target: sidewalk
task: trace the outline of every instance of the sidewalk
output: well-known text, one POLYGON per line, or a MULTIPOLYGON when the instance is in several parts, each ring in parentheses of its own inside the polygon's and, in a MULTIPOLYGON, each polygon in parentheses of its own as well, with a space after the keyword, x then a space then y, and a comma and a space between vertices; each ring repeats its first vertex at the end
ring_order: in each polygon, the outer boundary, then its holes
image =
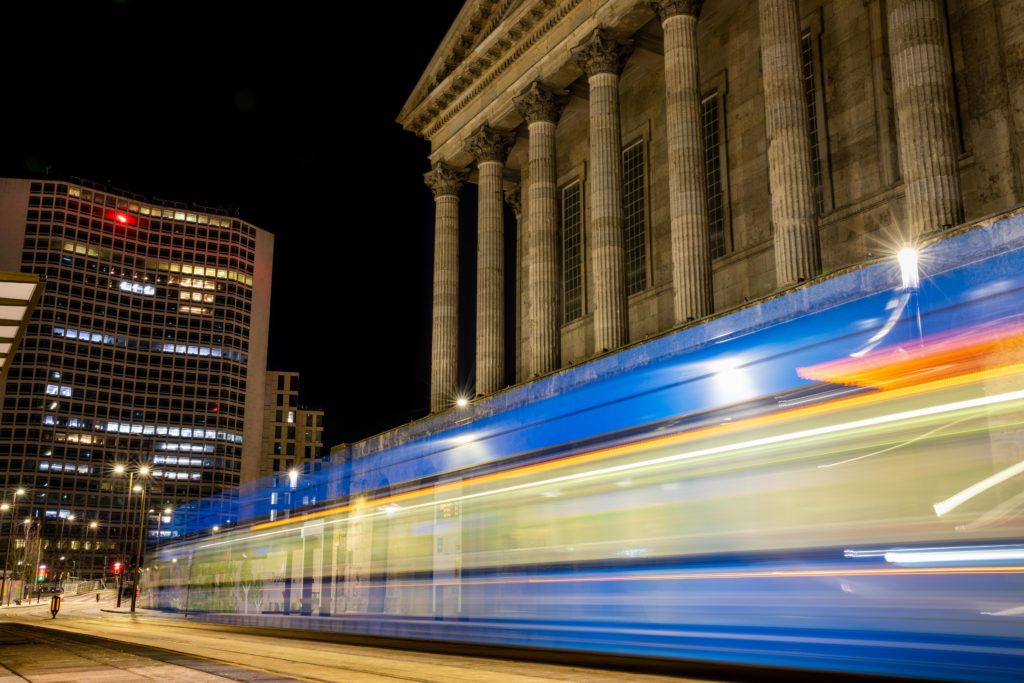
MULTIPOLYGON (((0 605, 0 609, 17 609, 43 607, 49 608, 51 594, 48 593, 43 595, 37 600, 33 598, 31 602, 28 600, 23 600, 21 604, 17 604, 12 600, 10 605, 5 604, 0 605)), ((65 603, 70 600, 77 602, 82 602, 95 600, 95 596, 98 592, 102 600, 106 600, 104 596, 111 589, 102 589, 98 591, 89 591, 74 595, 63 595, 65 603)))

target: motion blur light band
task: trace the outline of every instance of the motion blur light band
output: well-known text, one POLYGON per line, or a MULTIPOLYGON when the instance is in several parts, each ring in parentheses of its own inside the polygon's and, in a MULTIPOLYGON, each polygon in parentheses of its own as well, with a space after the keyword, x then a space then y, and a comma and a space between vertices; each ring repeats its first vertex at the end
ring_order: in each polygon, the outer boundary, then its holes
POLYGON ((197 502, 191 520, 175 514, 176 536, 162 544, 145 576, 144 605, 218 623, 319 629, 365 635, 800 668, 956 681, 1017 682, 1024 667, 1021 596, 1024 592, 1024 469, 1019 448, 1024 412, 1024 213, 1011 244, 994 232, 925 254, 936 270, 922 279, 905 254, 901 278, 890 261, 841 275, 559 373, 474 404, 479 410, 439 416, 406 428, 378 450, 353 448, 351 457, 240 493, 230 516, 224 499, 197 502))

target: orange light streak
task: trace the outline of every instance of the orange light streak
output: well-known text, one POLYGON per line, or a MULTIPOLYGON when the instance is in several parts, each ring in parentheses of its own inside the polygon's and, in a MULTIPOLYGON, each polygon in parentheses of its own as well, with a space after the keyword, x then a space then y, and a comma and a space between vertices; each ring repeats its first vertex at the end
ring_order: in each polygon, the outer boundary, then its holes
MULTIPOLYGON (((782 570, 775 571, 678 573, 649 575, 637 574, 623 576, 544 578, 442 581, 430 579, 430 583, 435 586, 452 585, 555 584, 560 583, 599 583, 613 581, 703 580, 722 579, 799 578, 855 577, 860 576, 924 575, 993 574, 1015 574, 1024 573, 1024 566, 966 566, 957 568, 941 567, 860 569, 782 570)), ((368 584, 367 587, 418 587, 424 584, 388 581, 387 584, 368 584)))
POLYGON ((583 465, 658 448, 673 447, 703 439, 732 435, 746 431, 795 422, 838 410, 855 409, 875 404, 894 401, 931 392, 1016 374, 1024 374, 1024 364, 1019 363, 944 377, 936 380, 847 397, 842 397, 806 406, 799 406, 735 422, 705 427, 682 433, 653 437, 630 443, 603 448, 593 451, 444 483, 363 501, 349 503, 284 519, 259 523, 249 527, 248 531, 258 531, 290 524, 297 524, 351 511, 362 505, 379 506, 398 503, 427 494, 435 494, 568 467, 583 465))

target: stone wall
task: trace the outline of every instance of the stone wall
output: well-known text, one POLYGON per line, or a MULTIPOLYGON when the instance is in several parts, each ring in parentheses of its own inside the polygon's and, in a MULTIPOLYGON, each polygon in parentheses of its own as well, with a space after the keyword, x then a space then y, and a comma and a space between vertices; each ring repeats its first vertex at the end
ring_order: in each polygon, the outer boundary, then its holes
MULTIPOLYGON (((902 234, 903 196, 897 156, 884 1, 800 2, 802 29, 816 37, 815 61, 822 174, 825 178, 825 206, 819 221, 823 268, 826 273, 891 252, 902 234)), ((698 24, 701 78, 705 96, 717 91, 722 97, 726 142, 723 168, 727 202, 727 254, 713 261, 715 310, 725 310, 771 293, 776 289, 770 211, 763 89, 760 65, 757 3, 707 1, 698 24)), ((951 45, 965 146, 960 162, 965 214, 969 221, 1022 202, 1020 126, 1024 120, 1024 21, 1014 7, 1024 12, 1023 2, 949 1, 951 45)), ((656 48, 661 39, 661 27, 654 18, 640 30, 638 44, 620 77, 623 144, 647 140, 648 289, 629 298, 630 341, 643 339, 673 327, 663 61, 656 48)), ((588 145, 586 87, 583 78, 557 128, 558 170, 561 185, 585 174, 588 145)), ((591 316, 563 325, 562 367, 578 363, 594 354, 591 316)), ((585 262, 588 294, 592 286, 592 271, 585 262)), ((592 311, 592 298, 588 296, 586 310, 592 311)), ((584 215, 585 234, 590 224, 584 215)))
MULTIPOLYGON (((614 37, 632 39, 635 46, 620 76, 620 106, 623 143, 646 142, 647 289, 629 297, 629 341, 645 339, 674 328, 663 41, 661 22, 646 3, 621 0, 559 0, 536 26, 521 33, 536 40, 523 48, 508 47, 509 61, 494 61, 495 79, 474 87, 475 95, 439 117, 430 134, 434 161, 446 159, 457 165, 467 163, 460 155, 462 137, 484 122, 520 133, 506 168, 506 184, 522 183, 522 216, 527 216, 526 125, 509 100, 536 79, 572 93, 556 128, 556 167, 559 188, 579 177, 584 183, 584 316, 561 326, 561 367, 569 367, 594 356, 593 269, 587 258, 591 223, 587 204, 588 138, 588 82, 568 54, 596 27, 605 27, 614 37)), ((800 0, 801 30, 812 36, 823 206, 818 222, 823 275, 895 251, 907 233, 890 60, 888 14, 892 0, 800 0)), ((758 3, 741 0, 705 0, 697 26, 700 78, 704 97, 718 93, 725 141, 721 148, 727 252, 712 262, 714 311, 723 311, 777 292, 771 209, 758 3)), ((960 185, 966 221, 1015 207, 1024 200, 1024 0, 947 0, 949 45, 958 115, 960 185)), ((532 379, 533 372, 523 364, 525 343, 530 336, 530 312, 523 294, 525 245, 520 243, 516 294, 517 383, 532 379)))

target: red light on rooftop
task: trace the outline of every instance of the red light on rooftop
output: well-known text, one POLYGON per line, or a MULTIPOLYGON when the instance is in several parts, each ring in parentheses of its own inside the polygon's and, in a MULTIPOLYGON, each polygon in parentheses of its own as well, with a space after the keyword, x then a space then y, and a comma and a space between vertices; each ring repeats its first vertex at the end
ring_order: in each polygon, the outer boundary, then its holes
POLYGON ((115 227, 131 227, 139 225, 139 220, 137 216, 131 214, 121 210, 108 209, 105 213, 105 219, 112 221, 115 225, 115 227))

